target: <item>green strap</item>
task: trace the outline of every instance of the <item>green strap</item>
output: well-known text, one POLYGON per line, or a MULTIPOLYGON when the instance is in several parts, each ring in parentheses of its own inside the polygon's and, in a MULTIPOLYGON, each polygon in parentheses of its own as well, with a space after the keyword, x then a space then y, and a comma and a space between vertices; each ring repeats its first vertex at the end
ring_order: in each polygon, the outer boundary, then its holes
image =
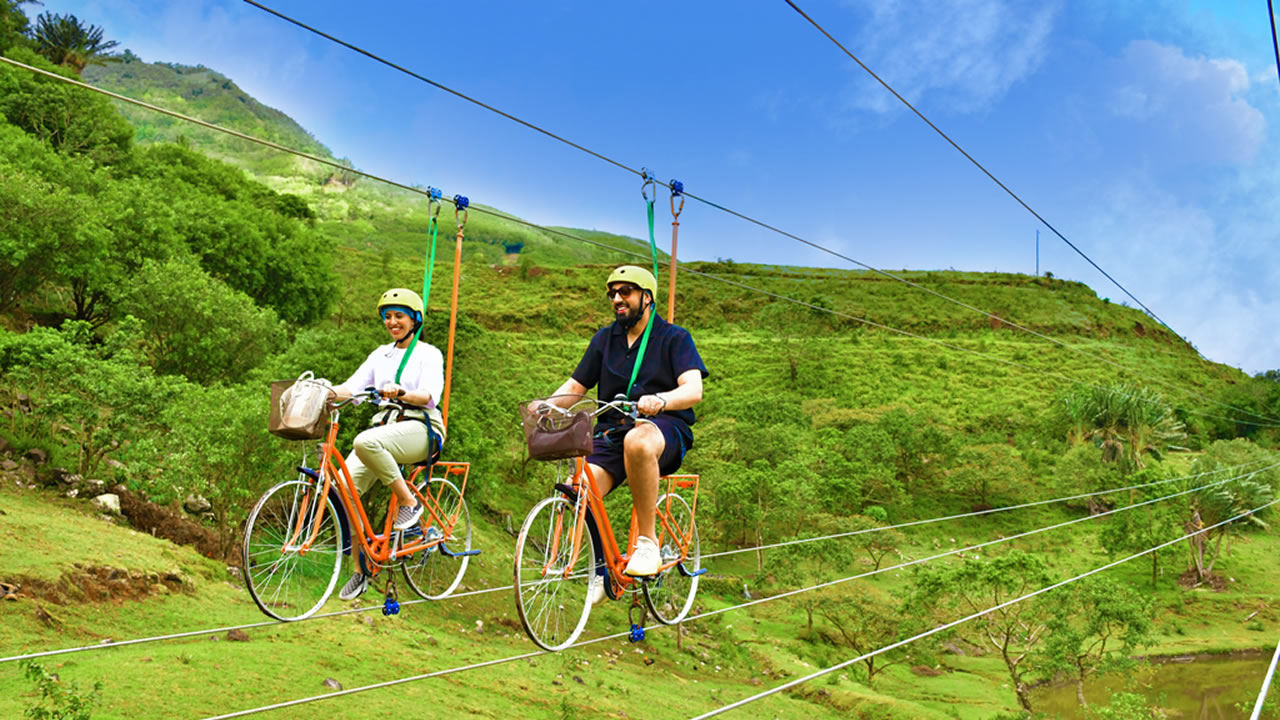
MULTIPOLYGON (((630 399, 631 390, 643 361, 648 341, 656 316, 656 296, 653 303, 650 307, 650 317, 643 334, 637 356, 626 392, 628 399, 630 399)), ((658 269, 656 245, 654 237, 654 200, 649 200, 647 204, 647 211, 649 234, 654 276, 656 281, 658 269)))
MULTIPOLYGON (((432 216, 430 223, 430 235, 431 239, 429 253, 424 258, 424 274, 422 300, 423 304, 423 319, 425 322, 425 314, 430 292, 436 247, 436 242, 438 231, 438 225, 436 217, 432 216)), ((395 383, 400 383, 402 373, 421 335, 421 324, 420 324, 403 356, 395 375, 395 383)))

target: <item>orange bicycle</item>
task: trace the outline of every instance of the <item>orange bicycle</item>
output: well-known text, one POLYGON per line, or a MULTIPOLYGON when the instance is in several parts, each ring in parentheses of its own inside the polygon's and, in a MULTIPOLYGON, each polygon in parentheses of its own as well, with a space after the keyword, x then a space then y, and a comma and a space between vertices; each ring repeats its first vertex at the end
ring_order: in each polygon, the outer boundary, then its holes
MULTIPOLYGON (((470 462, 424 462, 416 465, 407 483, 425 509, 417 527, 398 532, 392 528, 398 502, 391 496, 380 535, 374 529, 342 456, 336 447, 340 408, 351 402, 350 398, 331 407, 327 436, 319 448, 318 468, 306 467, 306 453, 297 479, 283 482, 263 493, 249 515, 245 527, 243 549, 244 578, 251 596, 264 614, 283 621, 303 620, 319 610, 333 591, 341 571, 343 555, 356 550, 370 576, 399 564, 408 585, 425 600, 445 598, 459 585, 471 557, 481 551, 471 549, 471 525, 464 497, 470 462), (346 518, 355 518, 359 546, 353 546, 346 518), (418 480, 428 467, 427 480, 418 480)), ((388 578, 385 614, 398 612, 393 576, 388 578)), ((399 403, 380 399, 372 387, 362 394, 373 401, 399 403)))
MULTIPOLYGON (((576 457, 572 474, 565 483, 556 482, 554 494, 536 504, 526 517, 517 540, 514 563, 514 586, 518 613, 527 634, 538 646, 553 652, 573 644, 584 628, 591 609, 588 589, 596 576, 598 559, 607 571, 604 580, 607 597, 616 600, 640 586, 648 610, 662 624, 678 624, 692 608, 700 575, 700 546, 695 520, 699 475, 672 475, 661 478, 666 487, 657 500, 656 529, 661 561, 657 575, 638 579, 623 574, 638 535, 633 507, 626 554, 618 546, 595 478, 583 457, 576 457), (688 502, 676 491, 692 489, 692 503, 688 502), (603 547, 604 558, 597 559, 595 546, 603 547), (587 533, 600 540, 596 544, 587 533)), ((607 403, 587 398, 566 410, 547 403, 538 406, 538 412, 554 420, 556 416, 570 417, 589 408, 593 417, 613 407, 635 422, 642 422, 633 403, 620 399, 607 403)), ((642 624, 633 623, 633 640, 643 636, 642 624)))

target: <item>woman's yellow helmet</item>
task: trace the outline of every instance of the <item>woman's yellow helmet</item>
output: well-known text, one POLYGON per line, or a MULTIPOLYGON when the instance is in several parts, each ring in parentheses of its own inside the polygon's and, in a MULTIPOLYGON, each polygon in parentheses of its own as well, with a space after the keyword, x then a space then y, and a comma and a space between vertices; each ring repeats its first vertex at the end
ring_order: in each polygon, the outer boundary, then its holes
POLYGON ((408 310, 408 314, 412 316, 417 323, 422 323, 424 307, 421 297, 414 291, 402 288, 389 289, 382 294, 377 306, 377 312, 381 316, 386 308, 403 308, 408 310))

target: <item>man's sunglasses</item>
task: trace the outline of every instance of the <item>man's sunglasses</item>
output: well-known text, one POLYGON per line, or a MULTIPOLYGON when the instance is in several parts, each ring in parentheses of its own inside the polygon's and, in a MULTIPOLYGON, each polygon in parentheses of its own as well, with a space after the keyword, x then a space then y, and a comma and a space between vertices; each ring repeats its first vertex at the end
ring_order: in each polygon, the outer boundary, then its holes
POLYGON ((606 290, 606 298, 611 302, 615 294, 619 296, 624 301, 629 299, 632 294, 640 290, 639 286, 631 285, 622 285, 616 288, 610 288, 606 290))

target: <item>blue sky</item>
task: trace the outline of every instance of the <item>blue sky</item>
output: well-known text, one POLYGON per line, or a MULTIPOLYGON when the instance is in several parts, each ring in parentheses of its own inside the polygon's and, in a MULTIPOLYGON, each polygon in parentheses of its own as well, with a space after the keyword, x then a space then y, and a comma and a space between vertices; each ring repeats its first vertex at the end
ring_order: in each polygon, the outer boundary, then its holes
MULTIPOLYGON (((1280 367, 1277 220, 1280 216, 1280 92, 1263 0, 1036 0, 804 0, 805 10, 1209 358, 1254 372, 1280 367)), ((1040 227, 1040 270, 1087 283, 1113 301, 1123 296, 781 1, 657 3, 517 2, 384 2, 353 10, 350 4, 273 0, 273 7, 625 163, 684 181, 686 189, 878 267, 1035 272, 1035 231, 1040 227)), ((246 4, 225 0, 46 0, 44 10, 75 13, 147 60, 203 64, 229 75, 261 101, 287 112, 330 147, 366 170, 404 181, 434 185, 540 222, 644 235, 644 211, 637 178, 278 20, 246 4)), ((681 217, 681 257, 844 267, 841 261, 692 202, 681 217)))

